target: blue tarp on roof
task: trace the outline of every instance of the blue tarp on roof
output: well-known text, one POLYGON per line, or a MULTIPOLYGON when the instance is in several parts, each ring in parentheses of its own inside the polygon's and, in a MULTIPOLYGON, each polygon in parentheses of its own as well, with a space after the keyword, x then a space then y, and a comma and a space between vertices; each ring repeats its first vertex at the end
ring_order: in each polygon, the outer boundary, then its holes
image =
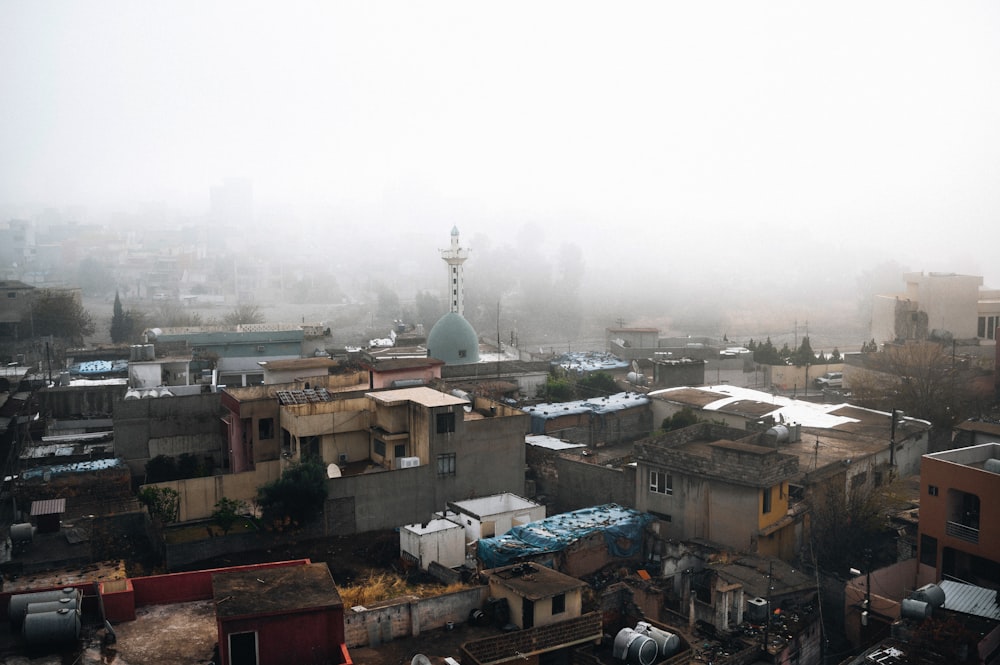
POLYGON ((524 558, 561 551, 575 542, 596 532, 602 532, 609 551, 615 557, 631 557, 641 549, 643 528, 653 520, 653 516, 612 503, 556 515, 528 524, 515 527, 500 537, 479 539, 477 547, 478 558, 485 568, 494 568, 510 564, 524 558))

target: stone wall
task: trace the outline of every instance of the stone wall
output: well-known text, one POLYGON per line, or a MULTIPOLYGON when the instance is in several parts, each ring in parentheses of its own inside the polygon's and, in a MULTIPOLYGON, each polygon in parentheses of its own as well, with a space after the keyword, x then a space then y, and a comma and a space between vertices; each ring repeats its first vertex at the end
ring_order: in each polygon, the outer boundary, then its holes
POLYGON ((406 596, 365 607, 345 608, 345 642, 349 648, 373 646, 395 639, 416 636, 422 632, 444 627, 448 622, 461 623, 466 621, 471 611, 482 607, 489 593, 489 586, 478 586, 430 598, 418 598, 414 596, 406 596))

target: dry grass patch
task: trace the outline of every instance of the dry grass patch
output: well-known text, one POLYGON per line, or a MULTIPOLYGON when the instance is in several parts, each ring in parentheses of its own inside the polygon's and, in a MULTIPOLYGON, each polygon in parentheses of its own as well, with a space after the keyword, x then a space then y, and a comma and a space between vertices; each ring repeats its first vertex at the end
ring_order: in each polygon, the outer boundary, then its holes
POLYGON ((391 573, 372 573, 366 579, 355 585, 339 587, 338 590, 345 607, 365 606, 402 596, 411 595, 425 598, 437 596, 458 591, 467 588, 467 584, 457 583, 445 586, 437 584, 412 584, 404 577, 391 573))

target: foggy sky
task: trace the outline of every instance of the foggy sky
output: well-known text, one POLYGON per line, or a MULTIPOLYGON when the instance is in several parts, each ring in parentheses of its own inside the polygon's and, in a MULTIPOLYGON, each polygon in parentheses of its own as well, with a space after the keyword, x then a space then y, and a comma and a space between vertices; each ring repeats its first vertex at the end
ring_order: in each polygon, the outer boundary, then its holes
POLYGON ((552 255, 566 236, 578 238, 590 267, 600 260, 631 266, 632 274, 649 279, 664 270, 699 272, 720 284, 739 281, 731 271, 785 269, 787 275, 850 275, 884 257, 911 269, 983 274, 988 285, 1000 288, 996 251, 1000 234, 1000 5, 994 2, 670 3, 505 2, 66 2, 4 0, 0 5, 0 205, 8 209, 76 205, 98 212, 159 200, 197 215, 207 209, 209 188, 232 176, 252 179, 257 210, 295 210, 299 218, 368 229, 425 228, 442 247, 453 223, 469 238, 539 225, 553 241, 552 255))

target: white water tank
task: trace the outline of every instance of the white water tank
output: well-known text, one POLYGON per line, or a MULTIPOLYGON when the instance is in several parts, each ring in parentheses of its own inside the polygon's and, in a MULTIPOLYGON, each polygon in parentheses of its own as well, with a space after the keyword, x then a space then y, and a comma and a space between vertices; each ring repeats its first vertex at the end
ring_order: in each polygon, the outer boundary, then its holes
POLYGON ((613 657, 623 661, 629 665, 652 665, 656 662, 659 651, 657 644, 653 639, 630 628, 624 628, 616 635, 613 645, 613 657))
POLYGON ((654 640, 658 648, 658 660, 669 658, 680 649, 681 644, 679 636, 673 633, 662 630, 646 622, 637 622, 635 631, 644 635, 654 640))

